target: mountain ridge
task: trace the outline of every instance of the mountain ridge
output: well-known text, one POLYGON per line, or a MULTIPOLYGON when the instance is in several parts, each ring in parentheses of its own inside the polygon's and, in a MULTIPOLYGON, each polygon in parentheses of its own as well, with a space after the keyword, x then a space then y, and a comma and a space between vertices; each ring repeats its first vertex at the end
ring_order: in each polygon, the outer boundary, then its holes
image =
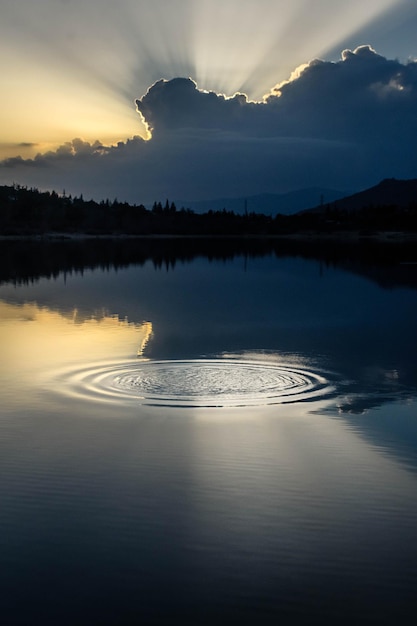
POLYGON ((379 206, 384 207, 393 206, 401 208, 406 208, 417 203, 417 179, 407 179, 385 178, 375 185, 362 191, 355 193, 333 201, 311 207, 299 212, 302 213, 320 213, 326 208, 348 211, 358 211, 365 208, 379 206))
POLYGON ((179 205, 185 206, 198 213, 204 213, 210 211, 221 211, 224 209, 227 211, 232 211, 238 214, 251 213, 260 213, 273 216, 279 213, 285 215, 293 215, 310 206, 315 206, 314 202, 325 204, 331 203, 343 198, 351 192, 319 187, 310 187, 280 194, 270 193, 262 193, 254 195, 237 197, 217 198, 209 200, 187 201, 178 202, 179 205))

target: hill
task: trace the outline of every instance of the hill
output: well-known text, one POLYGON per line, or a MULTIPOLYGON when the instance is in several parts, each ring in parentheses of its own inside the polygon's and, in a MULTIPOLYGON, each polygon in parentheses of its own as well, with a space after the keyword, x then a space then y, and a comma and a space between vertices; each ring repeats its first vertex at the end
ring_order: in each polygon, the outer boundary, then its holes
MULTIPOLYGON (((414 205, 417 203, 417 179, 399 180, 393 178, 385 179, 376 185, 370 188, 334 201, 324 203, 324 207, 344 211, 357 211, 373 207, 393 207, 405 209, 414 205)), ((315 205, 307 212, 314 212, 318 213, 323 211, 323 205, 315 205)))
POLYGON ((334 202, 346 196, 348 192, 338 190, 316 187, 303 189, 281 194, 275 194, 265 193, 246 197, 218 198, 210 200, 200 201, 182 201, 178 204, 185 206, 198 213, 205 213, 209 211, 222 211, 223 209, 242 215, 246 212, 261 213, 265 215, 274 216, 278 214, 287 215, 292 215, 308 207, 314 206, 318 203, 322 204, 326 204, 334 202))

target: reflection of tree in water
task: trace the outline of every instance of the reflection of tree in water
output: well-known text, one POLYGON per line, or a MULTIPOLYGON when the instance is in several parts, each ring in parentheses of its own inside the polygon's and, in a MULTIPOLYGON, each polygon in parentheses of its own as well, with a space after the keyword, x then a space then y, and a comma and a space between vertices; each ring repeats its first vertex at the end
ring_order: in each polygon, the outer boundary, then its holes
POLYGON ((198 257, 227 261, 239 257, 246 259, 268 256, 285 257, 298 257, 318 261, 322 272, 331 267, 338 267, 357 274, 365 276, 385 288, 400 286, 417 287, 417 266, 413 261, 415 257, 415 244, 411 242, 400 242, 383 243, 372 241, 295 240, 283 238, 234 238, 222 237, 174 238, 170 237, 148 238, 119 238, 72 239, 68 238, 48 240, 4 240, 0 243, 2 252, 2 262, 0 268, 0 283, 11 282, 18 284, 30 283, 40 278, 55 278, 61 273, 83 272, 88 269, 119 269, 134 265, 143 265, 150 260, 156 268, 173 269, 176 264, 189 262, 198 257))

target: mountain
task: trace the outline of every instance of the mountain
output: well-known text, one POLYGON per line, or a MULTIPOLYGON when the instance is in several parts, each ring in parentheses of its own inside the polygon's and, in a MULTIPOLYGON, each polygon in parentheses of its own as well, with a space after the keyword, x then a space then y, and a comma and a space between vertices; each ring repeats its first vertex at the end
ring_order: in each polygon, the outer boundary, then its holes
POLYGON ((282 194, 273 194, 265 193, 246 197, 224 198, 219 198, 210 200, 200 201, 177 202, 177 206, 184 206, 198 213, 205 213, 209 211, 221 211, 225 209, 228 211, 233 211, 237 214, 244 214, 246 210, 250 213, 259 213, 274 216, 278 213, 286 215, 291 215, 309 207, 316 206, 317 203, 324 204, 332 203, 346 196, 347 192, 338 190, 322 188, 309 188, 294 191, 282 194))
MULTIPOLYGON (((417 203, 417 179, 399 180, 393 178, 383 180, 375 186, 357 193, 342 198, 324 202, 324 206, 328 205, 339 210, 352 211, 357 211, 368 207, 393 206, 405 208, 417 203)), ((323 202, 319 205, 313 205, 307 212, 321 212, 323 209, 323 202)))

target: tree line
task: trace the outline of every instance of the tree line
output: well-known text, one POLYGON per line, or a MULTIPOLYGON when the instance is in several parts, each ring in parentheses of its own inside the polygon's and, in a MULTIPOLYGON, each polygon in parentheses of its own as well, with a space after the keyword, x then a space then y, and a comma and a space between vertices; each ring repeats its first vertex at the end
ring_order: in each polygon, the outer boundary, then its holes
POLYGON ((367 206, 360 210, 350 211, 338 209, 337 203, 323 207, 318 211, 299 213, 291 216, 279 214, 272 216, 254 212, 241 214, 226 210, 197 213, 188 208, 177 208, 174 202, 167 200, 163 203, 156 201, 150 209, 140 204, 106 200, 99 202, 65 194, 14 185, 0 187, 0 235, 41 235, 49 232, 70 233, 82 233, 96 235, 115 235, 119 234, 146 235, 164 234, 169 235, 274 235, 295 233, 304 231, 325 232, 359 230, 365 234, 377 230, 417 231, 417 202, 407 208, 394 206, 367 206))

